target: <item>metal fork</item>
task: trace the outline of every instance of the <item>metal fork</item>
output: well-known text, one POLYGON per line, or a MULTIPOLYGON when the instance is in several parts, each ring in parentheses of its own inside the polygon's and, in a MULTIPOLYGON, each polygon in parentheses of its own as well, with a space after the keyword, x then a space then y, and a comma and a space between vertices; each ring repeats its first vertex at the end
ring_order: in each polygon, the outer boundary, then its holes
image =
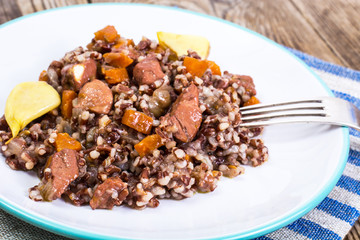
POLYGON ((241 107, 240 110, 242 117, 242 121, 241 126, 248 127, 264 126, 268 125, 277 124, 289 123, 312 122, 329 124, 341 126, 346 126, 360 131, 360 110, 355 107, 352 103, 338 98, 330 97, 320 97, 318 99, 293 101, 271 104, 257 104, 249 106, 241 107))

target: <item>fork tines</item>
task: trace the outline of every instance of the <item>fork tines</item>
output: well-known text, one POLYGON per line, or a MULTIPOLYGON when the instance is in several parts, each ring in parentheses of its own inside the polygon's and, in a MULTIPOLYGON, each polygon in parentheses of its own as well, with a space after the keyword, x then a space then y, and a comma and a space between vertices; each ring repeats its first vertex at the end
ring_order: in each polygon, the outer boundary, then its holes
POLYGON ((248 127, 254 127, 261 126, 284 123, 299 123, 304 122, 308 123, 312 122, 319 123, 350 127, 359 131, 360 131, 360 110, 353 104, 345 100, 333 97, 319 97, 319 98, 311 100, 290 101, 282 103, 272 104, 257 104, 240 108, 240 112, 242 116, 242 122, 239 126, 248 127))
POLYGON ((285 102, 272 104, 259 104, 243 107, 240 108, 243 123, 240 125, 245 126, 254 126, 274 124, 274 119, 276 119, 276 123, 282 123, 289 122, 289 117, 292 117, 291 122, 301 122, 303 117, 313 120, 319 118, 323 118, 327 116, 325 110, 325 106, 322 102, 322 100, 302 100, 298 101, 285 102), (282 120, 278 118, 285 118, 282 120))

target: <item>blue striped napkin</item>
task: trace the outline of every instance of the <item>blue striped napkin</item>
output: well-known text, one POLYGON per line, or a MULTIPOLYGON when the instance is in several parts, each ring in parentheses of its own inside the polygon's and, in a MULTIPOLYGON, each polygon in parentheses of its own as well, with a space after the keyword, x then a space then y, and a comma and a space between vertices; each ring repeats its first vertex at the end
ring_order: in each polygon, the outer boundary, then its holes
MULTIPOLYGON (((301 218, 287 226, 260 238, 257 240, 286 239, 343 239, 360 216, 360 133, 352 129, 350 131, 350 150, 349 157, 344 172, 335 187, 331 192, 317 207, 301 218)), ((344 99, 354 103, 360 110, 360 72, 352 70, 329 63, 292 49, 287 49, 303 60, 308 65, 319 75, 332 91, 336 97, 344 99)))
MULTIPOLYGON (((350 137, 351 147, 348 160, 343 174, 333 190, 318 206, 303 217, 289 225, 265 236, 257 238, 257 240, 294 239, 340 239, 344 238, 360 215, 360 133, 350 129, 350 137)), ((298 51, 292 49, 288 49, 312 68, 324 81, 330 88, 337 97, 350 101, 360 108, 360 72, 349 69, 328 63, 298 51)), ((0 239, 66 239, 46 231, 37 228, 19 220, 0 209, 0 239)))

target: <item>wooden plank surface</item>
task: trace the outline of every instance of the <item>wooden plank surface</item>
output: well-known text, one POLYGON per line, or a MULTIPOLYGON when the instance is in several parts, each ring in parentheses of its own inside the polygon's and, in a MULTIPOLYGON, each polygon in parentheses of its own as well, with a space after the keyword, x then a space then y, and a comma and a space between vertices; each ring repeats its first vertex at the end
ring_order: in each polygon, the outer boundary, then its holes
MULTIPOLYGON (((360 0, 328 0, 324 1, 316 0, 222 0, 119 0, 47 0, 0 0, 0 24, 24 15, 47 9, 70 5, 103 2, 128 2, 156 4, 179 7, 211 15, 231 21, 255 31, 281 44, 304 52, 324 60, 360 71, 360 0)), ((360 240, 360 223, 357 221, 345 239, 350 240, 354 239, 360 240)))
POLYGON ((344 66, 348 66, 360 71, 360 4, 360 0, 348 0, 344 1, 336 0, 327 0, 325 4, 319 4, 320 1, 300 1, 292 0, 299 11, 323 40, 340 60, 344 66))
POLYGON ((345 65, 335 53, 332 50, 325 41, 320 38, 316 31, 303 16, 301 12, 298 11, 296 6, 290 1, 277 0, 267 1, 261 1, 243 0, 245 1, 240 1, 226 13, 225 17, 226 19, 237 23, 264 35, 283 45, 297 49, 315 56, 322 59, 338 64, 345 65))
POLYGON ((33 0, 0 0, 0 24, 23 15, 46 9, 77 4, 104 2, 128 2, 158 4, 171 6, 175 5, 179 7, 211 15, 229 20, 260 33, 277 42, 284 45, 304 52, 330 62, 360 71, 360 0, 329 0, 325 1, 303 0, 256 0, 184 0, 180 1, 176 0, 119 0, 115 1, 107 0, 33 0))

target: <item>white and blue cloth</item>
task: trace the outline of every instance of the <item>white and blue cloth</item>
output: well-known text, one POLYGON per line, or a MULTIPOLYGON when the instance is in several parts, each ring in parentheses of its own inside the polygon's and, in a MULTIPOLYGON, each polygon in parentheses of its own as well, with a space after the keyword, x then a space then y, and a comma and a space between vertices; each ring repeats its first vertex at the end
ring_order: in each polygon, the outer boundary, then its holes
MULTIPOLYGON (((304 216, 289 225, 267 235, 256 239, 258 240, 285 239, 316 239, 339 240, 343 239, 360 216, 360 134, 357 130, 350 129, 350 150, 348 160, 344 171, 339 181, 329 195, 314 209, 304 216)), ((332 91, 336 97, 344 99, 353 103, 360 109, 360 72, 349 69, 328 63, 298 51, 292 49, 288 49, 313 69, 323 80, 332 91)))

